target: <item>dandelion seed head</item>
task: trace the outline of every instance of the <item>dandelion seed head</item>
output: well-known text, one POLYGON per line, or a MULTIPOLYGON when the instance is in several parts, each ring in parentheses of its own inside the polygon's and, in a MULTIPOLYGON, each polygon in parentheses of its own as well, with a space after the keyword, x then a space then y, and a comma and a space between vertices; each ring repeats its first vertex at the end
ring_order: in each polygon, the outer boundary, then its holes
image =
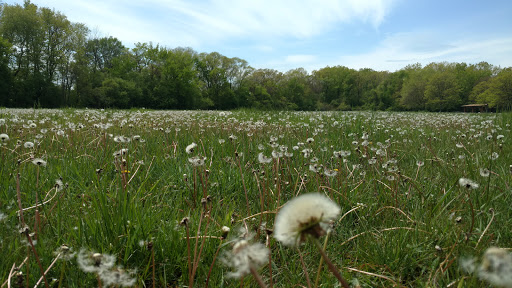
POLYGON ((271 162, 273 158, 265 156, 262 151, 258 155, 258 162, 262 164, 267 164, 271 162))
POLYGON ((117 287, 121 286, 122 287, 131 287, 136 283, 136 278, 134 277, 135 271, 128 271, 118 268, 111 270, 101 270, 98 274, 103 283, 107 287, 112 286, 117 287))
POLYGON ((9 140, 9 136, 7 134, 3 133, 1 134, 0 135, 0 141, 5 142, 9 140))
POLYGON ((32 163, 38 166, 42 166, 45 167, 47 163, 47 162, 40 158, 34 158, 32 161, 32 163))
POLYGON ((478 277, 494 285, 504 287, 512 287, 512 254, 504 249, 493 247, 489 247, 486 251, 483 256, 482 261, 476 272, 478 277))
POLYGON ((480 168, 480 170, 479 171, 481 176, 484 177, 489 177, 490 175, 490 171, 486 168, 480 168))
POLYGON ((193 153, 195 149, 197 146, 198 145, 194 142, 191 143, 191 144, 187 146, 185 150, 187 154, 189 154, 193 153))
POLYGON ((340 214, 340 207, 324 195, 317 193, 307 193, 294 198, 284 205, 277 214, 274 227, 274 237, 284 245, 289 246, 295 246, 304 240, 305 234, 310 234, 316 237, 320 236, 329 229, 329 221, 333 220, 340 214))
POLYGON ((87 273, 98 273, 110 269, 114 266, 116 259, 115 255, 104 254, 88 251, 85 249, 81 249, 77 256, 77 262, 81 270, 87 273))
POLYGON ((250 273, 251 268, 258 269, 262 266, 266 264, 268 260, 269 251, 267 247, 260 243, 255 243, 251 244, 246 240, 240 240, 235 243, 232 250, 225 253, 220 259, 223 264, 231 268, 235 269, 235 271, 230 272, 226 275, 231 278, 240 278, 250 273))
POLYGON ((206 157, 195 156, 188 159, 189 163, 193 164, 191 165, 196 167, 200 166, 203 166, 205 163, 206 157))
POLYGON ((34 147, 34 143, 29 141, 28 141, 24 143, 24 148, 30 149, 34 147))
POLYGON ((468 189, 477 189, 479 187, 478 183, 477 183, 470 179, 466 178, 460 178, 458 182, 461 187, 464 187, 468 189))

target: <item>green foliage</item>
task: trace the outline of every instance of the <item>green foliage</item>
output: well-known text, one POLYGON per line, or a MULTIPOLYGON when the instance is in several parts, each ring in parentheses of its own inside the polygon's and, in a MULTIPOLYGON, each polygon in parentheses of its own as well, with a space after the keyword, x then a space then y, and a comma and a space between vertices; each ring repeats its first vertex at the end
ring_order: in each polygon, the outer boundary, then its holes
POLYGON ((326 67, 309 73, 302 68, 292 69, 284 73, 270 69, 254 69, 244 60, 236 57, 230 58, 217 52, 198 53, 190 48, 168 48, 150 43, 136 43, 132 49, 126 47, 115 37, 90 38, 89 29, 83 24, 70 22, 65 15, 48 8, 39 8, 28 0, 22 5, 2 4, 0 16, 0 57, 0 92, 2 96, 0 104, 12 107, 114 107, 118 108, 141 107, 160 109, 226 109, 245 108, 295 110, 405 110, 460 111, 460 105, 478 103, 487 104, 493 109, 510 110, 510 68, 495 67, 485 62, 474 64, 439 62, 422 67, 418 64, 408 66, 396 72, 376 71, 368 68, 357 70, 342 66, 326 67))

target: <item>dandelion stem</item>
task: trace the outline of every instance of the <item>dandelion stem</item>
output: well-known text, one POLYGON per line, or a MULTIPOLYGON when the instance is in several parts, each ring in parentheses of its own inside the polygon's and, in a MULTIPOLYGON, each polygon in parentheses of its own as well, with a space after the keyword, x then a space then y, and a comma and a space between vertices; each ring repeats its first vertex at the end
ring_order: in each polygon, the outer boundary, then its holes
POLYGON ((309 238, 317 248, 321 254, 329 269, 338 280, 343 287, 345 288, 349 288, 349 285, 347 281, 343 278, 338 270, 330 260, 324 251, 322 247, 317 238, 311 237, 311 236, 307 238, 309 238))
POLYGON ((305 265, 302 254, 299 248, 297 248, 298 253, 300 258, 300 260, 303 270, 304 271, 307 283, 307 287, 310 288, 311 288, 311 283, 308 272, 307 271, 307 267, 305 265))
POLYGON ((45 272, 44 270, 44 274, 43 277, 42 275, 36 284, 35 284, 34 288, 37 288, 39 284, 40 284, 43 279, 44 276, 45 275, 46 275, 57 261, 60 258, 61 254, 59 254, 61 253, 57 254, 55 258, 46 270, 45 272))
POLYGON ((244 190, 246 200, 247 210, 247 215, 251 215, 249 202, 248 197, 248 195, 245 183, 242 169, 240 161, 240 160, 237 156, 237 162, 240 172, 242 182, 244 190))
POLYGON ((251 264, 249 268, 251 273, 260 287, 262 288, 266 288, 267 287, 263 281, 261 277, 254 267, 251 264))
POLYGON ((219 252, 222 245, 223 240, 222 238, 217 249, 214 255, 214 257, 211 265, 209 269, 205 285, 205 288, 209 287, 208 286, 208 285, 212 270, 219 252))
MULTIPOLYGON (((321 270, 323 265, 323 258, 320 258, 319 264, 317 272, 317 275, 315 281, 314 288, 317 288, 320 277, 321 270)), ((325 250, 327 245, 327 243, 330 233, 327 233, 326 238, 325 236, 324 244, 322 249, 325 250)))
POLYGON ((187 240, 187 251, 188 267, 189 285, 191 288, 190 284, 192 271, 191 260, 191 253, 189 229, 188 224, 185 224, 187 240))

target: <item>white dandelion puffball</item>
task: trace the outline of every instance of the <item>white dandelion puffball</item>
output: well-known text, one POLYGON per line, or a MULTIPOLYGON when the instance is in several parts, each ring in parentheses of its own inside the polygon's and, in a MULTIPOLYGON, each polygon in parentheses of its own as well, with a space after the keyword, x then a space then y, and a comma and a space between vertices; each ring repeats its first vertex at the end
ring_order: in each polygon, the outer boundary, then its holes
POLYGON ((232 250, 224 254, 221 260, 224 264, 230 267, 235 269, 235 271, 228 273, 227 276, 234 278, 239 278, 244 276, 250 273, 251 268, 258 269, 264 265, 268 262, 269 249, 264 245, 260 243, 255 243, 251 244, 246 240, 240 240, 234 245, 232 250))
POLYGON ((289 246, 294 246, 302 241, 306 234, 311 234, 314 236, 320 236, 328 230, 329 221, 334 220, 340 213, 340 207, 334 202, 325 196, 319 193, 307 193, 292 199, 281 208, 276 217, 274 228, 274 237, 284 245, 289 246))

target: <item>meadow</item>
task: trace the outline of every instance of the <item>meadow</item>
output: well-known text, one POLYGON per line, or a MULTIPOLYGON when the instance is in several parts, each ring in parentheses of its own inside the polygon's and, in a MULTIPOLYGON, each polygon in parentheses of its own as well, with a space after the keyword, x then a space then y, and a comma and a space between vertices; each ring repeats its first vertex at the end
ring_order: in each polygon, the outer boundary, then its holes
MULTIPOLYGON (((486 287, 492 285, 511 287, 512 271, 512 153, 511 136, 512 114, 412 113, 384 112, 303 112, 201 111, 0 109, 0 287, 343 287, 321 253, 326 255, 351 287, 486 287), (316 211, 323 226, 308 226, 295 245, 287 245, 275 236, 276 216, 289 200, 317 192, 340 209, 330 214, 316 211)), ((305 209, 295 213, 299 217, 316 212, 305 209)))

